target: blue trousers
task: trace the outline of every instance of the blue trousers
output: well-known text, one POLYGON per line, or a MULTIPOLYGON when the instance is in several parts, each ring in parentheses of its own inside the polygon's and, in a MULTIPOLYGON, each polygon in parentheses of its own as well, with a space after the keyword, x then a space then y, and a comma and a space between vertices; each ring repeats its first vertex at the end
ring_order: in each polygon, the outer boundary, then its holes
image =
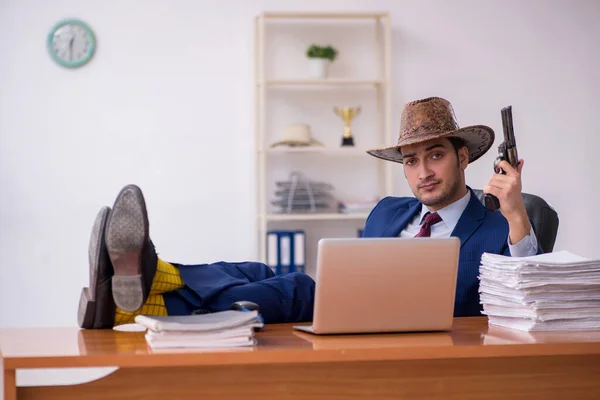
POLYGON ((266 323, 305 322, 312 321, 314 304, 315 281, 309 276, 302 273, 290 273, 276 276, 270 268, 263 263, 253 262, 243 262, 233 263, 221 261, 211 264, 189 265, 173 263, 179 270, 185 286, 181 289, 164 294, 165 304, 169 315, 189 315, 196 310, 202 309, 212 312, 228 310, 233 302, 244 300, 251 301, 257 304, 266 323))

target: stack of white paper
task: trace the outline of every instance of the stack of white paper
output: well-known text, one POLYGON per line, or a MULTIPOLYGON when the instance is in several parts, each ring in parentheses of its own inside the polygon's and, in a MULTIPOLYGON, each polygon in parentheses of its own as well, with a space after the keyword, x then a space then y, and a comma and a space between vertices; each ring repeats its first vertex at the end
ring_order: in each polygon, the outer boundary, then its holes
POLYGON ((145 336, 147 343, 153 348, 206 348, 229 347, 252 346, 256 344, 255 333, 255 328, 262 328, 264 325, 257 311, 246 312, 229 310, 227 311, 199 315, 181 316, 153 316, 139 315, 135 317, 135 322, 147 328, 147 332, 145 336))
POLYGON ((488 316, 489 324, 508 327, 525 331, 552 331, 600 329, 600 260, 589 260, 566 251, 561 251, 529 257, 510 257, 486 253, 482 255, 480 269, 480 301, 483 306, 483 313, 488 316))

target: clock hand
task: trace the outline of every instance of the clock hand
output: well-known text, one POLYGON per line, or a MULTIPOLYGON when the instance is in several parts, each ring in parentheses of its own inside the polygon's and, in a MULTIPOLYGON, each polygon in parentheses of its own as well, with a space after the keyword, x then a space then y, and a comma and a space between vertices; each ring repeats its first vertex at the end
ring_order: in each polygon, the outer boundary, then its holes
POLYGON ((69 58, 71 62, 73 58, 73 46, 75 37, 73 36, 72 36, 69 42, 69 58))

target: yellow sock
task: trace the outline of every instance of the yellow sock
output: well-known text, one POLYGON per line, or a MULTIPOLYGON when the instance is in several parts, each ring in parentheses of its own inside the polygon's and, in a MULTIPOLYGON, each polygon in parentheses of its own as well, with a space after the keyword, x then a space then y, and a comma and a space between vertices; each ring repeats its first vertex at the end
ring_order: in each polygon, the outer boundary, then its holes
POLYGON ((161 294, 182 288, 184 285, 177 267, 160 259, 158 259, 156 272, 151 287, 150 294, 161 294))
POLYGON ((157 294, 153 295, 149 295, 146 301, 142 307, 134 312, 125 311, 117 307, 116 309, 115 316, 114 326, 130 323, 134 323, 135 316, 140 315, 166 316, 167 312, 163 296, 162 294, 157 294))
POLYGON ((167 312, 164 300, 162 294, 182 288, 184 285, 178 270, 176 267, 160 259, 158 259, 156 272, 152 284, 149 296, 143 306, 139 309, 133 312, 125 311, 117 307, 116 309, 114 326, 122 324, 133 323, 136 315, 141 315, 166 316, 167 312))

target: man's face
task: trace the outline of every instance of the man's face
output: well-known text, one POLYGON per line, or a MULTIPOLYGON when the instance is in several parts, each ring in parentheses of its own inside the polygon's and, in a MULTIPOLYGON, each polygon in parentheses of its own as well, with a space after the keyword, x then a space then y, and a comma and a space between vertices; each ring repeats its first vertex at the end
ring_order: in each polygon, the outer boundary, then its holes
POLYGON ((449 140, 445 139, 437 139, 414 145, 402 146, 401 151, 403 155, 404 173, 414 195, 420 202, 435 211, 452 203, 466 194, 466 185, 464 181, 464 170, 468 164, 468 151, 465 146, 460 149, 457 154, 449 140))

